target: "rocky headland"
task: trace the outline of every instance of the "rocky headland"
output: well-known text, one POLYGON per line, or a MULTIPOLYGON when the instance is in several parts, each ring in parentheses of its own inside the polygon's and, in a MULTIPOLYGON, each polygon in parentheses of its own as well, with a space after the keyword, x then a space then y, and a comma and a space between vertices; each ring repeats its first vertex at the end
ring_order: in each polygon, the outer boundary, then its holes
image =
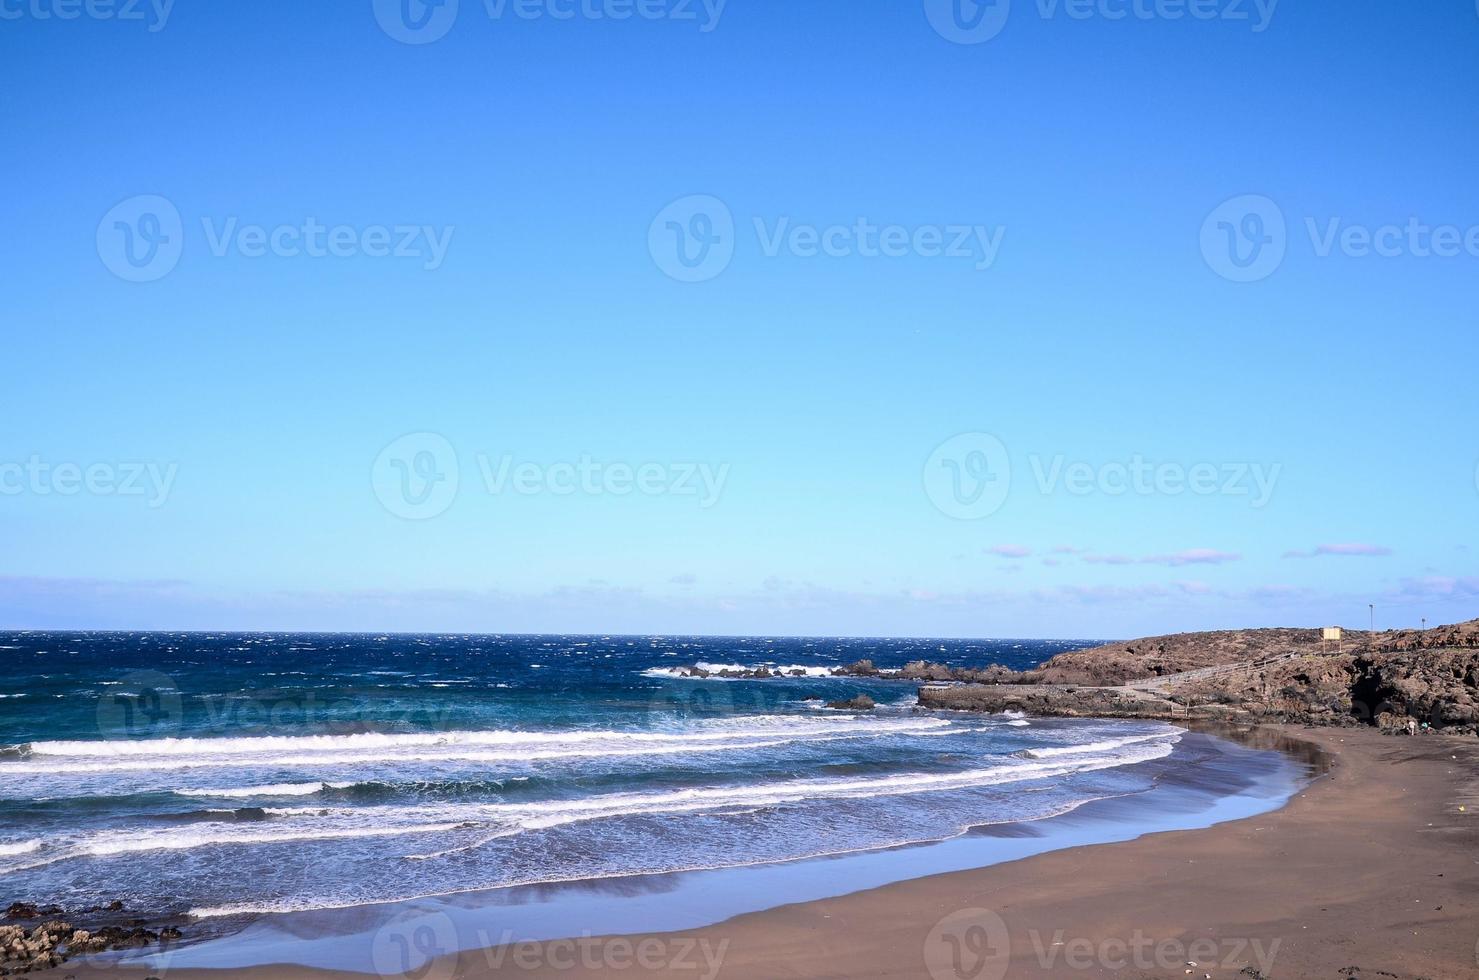
POLYGON ((1422 631, 1346 632, 1340 643, 1322 641, 1320 630, 1270 629, 1174 634, 1105 645, 1058 655, 1034 669, 982 684, 960 677, 930 678, 951 683, 926 685, 919 693, 922 706, 993 711, 1017 710, 1046 715, 1080 715, 1284 721, 1322 725, 1373 725, 1396 733, 1443 729, 1452 734, 1479 734, 1479 620, 1422 631))
MULTIPOLYGON (((825 671, 828 677, 920 682, 919 704, 932 708, 1072 716, 1190 718, 1230 721, 1284 721, 1323 725, 1371 725, 1397 732, 1443 729, 1455 734, 1479 733, 1479 623, 1478 619, 1424 630, 1346 631, 1339 642, 1324 640, 1320 629, 1276 628, 1179 633, 1111 643, 1059 654, 1030 670, 1018 671, 998 665, 971 668, 917 661, 898 669, 880 669, 869 659, 825 671)), ((680 677, 758 680, 814 676, 803 668, 731 667, 709 670, 694 666, 674 672, 680 677)), ((828 707, 858 710, 855 700, 831 702, 828 707)))

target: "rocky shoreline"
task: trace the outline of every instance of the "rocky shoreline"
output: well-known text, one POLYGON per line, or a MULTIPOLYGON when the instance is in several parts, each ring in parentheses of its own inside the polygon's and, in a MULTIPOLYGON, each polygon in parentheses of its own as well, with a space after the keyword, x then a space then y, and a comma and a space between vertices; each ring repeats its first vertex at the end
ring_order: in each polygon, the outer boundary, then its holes
MULTIPOLYGON (((1420 631, 1347 632, 1338 643, 1323 640, 1321 630, 1283 628, 1202 632, 1157 636, 1062 653, 1026 672, 996 665, 972 669, 916 660, 898 669, 881 669, 868 660, 826 670, 829 677, 920 682, 919 702, 922 707, 992 712, 1015 711, 1043 715, 1284 722, 1330 726, 1370 725, 1396 734, 1440 729, 1450 734, 1479 734, 1479 620, 1420 631)), ((801 668, 724 668, 712 671, 696 666, 674 672, 680 677, 758 680, 814 676, 801 668)), ((857 698, 829 703, 830 709, 867 710, 857 698)))
POLYGON ((0 915, 0 976, 16 975, 55 968, 76 957, 116 950, 138 949, 158 944, 166 947, 182 938, 182 931, 175 924, 164 924, 152 929, 149 919, 135 917, 120 901, 105 906, 85 908, 69 913, 57 906, 38 906, 31 903, 15 902, 0 915))
POLYGON ((1241 712, 1221 706, 1210 706, 1193 710, 1169 700, 1114 688, 1073 687, 1007 684, 991 685, 961 684, 948 686, 925 686, 919 690, 919 705, 924 708, 978 712, 995 714, 1012 713, 1050 717, 1134 718, 1172 720, 1194 718, 1223 721, 1241 721, 1241 712))
POLYGON ((987 711, 1017 710, 1040 715, 1178 718, 1296 723, 1323 726, 1371 726, 1396 734, 1438 731, 1458 735, 1479 735, 1479 621, 1429 631, 1355 636, 1342 650, 1322 649, 1316 631, 1249 631, 1161 637, 1059 655, 1035 669, 993 684, 959 683, 946 687, 927 685, 920 690, 920 704, 929 707, 987 711))

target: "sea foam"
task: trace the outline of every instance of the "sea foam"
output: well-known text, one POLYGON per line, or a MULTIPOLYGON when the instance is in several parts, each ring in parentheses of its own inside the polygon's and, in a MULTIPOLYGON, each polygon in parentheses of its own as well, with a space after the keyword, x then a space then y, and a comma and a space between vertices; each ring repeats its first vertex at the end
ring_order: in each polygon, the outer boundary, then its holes
POLYGON ((407 734, 369 733, 338 735, 36 742, 11 748, 8 754, 21 760, 0 763, 0 777, 12 773, 86 773, 205 767, 298 767, 363 764, 369 762, 518 762, 580 757, 624 757, 741 750, 769 747, 788 742, 944 732, 950 722, 931 717, 867 718, 808 716, 760 716, 716 722, 685 731, 579 730, 544 731, 500 730, 407 734))

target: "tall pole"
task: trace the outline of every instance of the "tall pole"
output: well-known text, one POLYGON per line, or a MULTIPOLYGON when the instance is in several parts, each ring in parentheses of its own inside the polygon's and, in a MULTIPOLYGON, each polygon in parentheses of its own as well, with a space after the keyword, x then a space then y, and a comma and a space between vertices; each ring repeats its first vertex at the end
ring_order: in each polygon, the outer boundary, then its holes
POLYGON ((1370 632, 1374 633, 1374 604, 1369 604, 1370 620, 1370 632))

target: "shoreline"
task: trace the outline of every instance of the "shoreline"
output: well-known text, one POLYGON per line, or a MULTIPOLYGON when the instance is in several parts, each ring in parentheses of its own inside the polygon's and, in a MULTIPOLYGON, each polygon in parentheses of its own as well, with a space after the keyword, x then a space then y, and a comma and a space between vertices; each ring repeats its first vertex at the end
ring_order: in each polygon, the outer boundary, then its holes
MULTIPOLYGON (((622 936, 635 950, 648 941, 674 952, 684 940, 697 949, 724 950, 721 976, 787 976, 800 978, 905 977, 933 980, 1001 980, 1019 977, 1106 976, 1144 980, 1175 975, 1223 977, 1479 977, 1479 927, 1475 896, 1479 891, 1479 746, 1471 739, 1438 735, 1393 738, 1371 729, 1302 729, 1261 726, 1252 731, 1305 741, 1328 753, 1332 767, 1275 811, 1198 830, 1148 834, 1129 841, 1058 850, 1006 864, 903 881, 842 897, 768 909, 687 933, 622 936)), ((555 943, 480 950, 457 957, 447 975, 483 978, 524 952, 530 978, 571 975, 555 943)), ((682 971, 613 963, 609 961, 573 967, 578 975, 656 976, 682 971)))
MULTIPOLYGON (((1479 747, 1472 740, 1439 735, 1394 738, 1370 729, 1296 729, 1259 725, 1247 737, 1302 741, 1327 753, 1331 767, 1274 811, 1201 829, 1144 834, 1130 840, 1066 848, 992 866, 912 878, 849 894, 748 912, 709 926, 673 932, 635 932, 475 949, 428 963, 414 974, 421 980, 498 976, 560 977, 573 975, 809 978, 908 977, 923 980, 1003 980, 1016 977, 1111 976, 1133 980, 1189 975, 1222 978, 1333 976, 1479 977, 1475 894, 1479 894, 1479 747)), ((289 965, 231 970, 169 970, 182 979, 233 976, 289 979, 365 975, 289 965)), ((139 969, 96 971, 79 964, 70 974, 141 976, 139 969)))
POLYGON ((742 866, 479 891, 415 901, 263 916, 221 938, 179 946, 164 958, 144 951, 115 966, 120 975, 137 975, 139 965, 156 972, 263 975, 320 969, 362 975, 382 969, 384 953, 375 944, 430 930, 434 947, 470 952, 497 942, 557 941, 572 936, 712 927, 746 914, 763 914, 777 906, 832 899, 931 875, 969 871, 1061 849, 1135 839, 1147 833, 1199 828, 1264 812, 1282 805, 1305 786, 1319 761, 1282 736, 1196 726, 1186 730, 1174 755, 1136 765, 1150 780, 1150 789, 1088 800, 1066 811, 1034 818, 973 826, 950 838, 830 856, 742 866))
MULTIPOLYGON (((1238 736, 1241 744, 1314 747, 1329 767, 1273 810, 1197 829, 1142 832, 1126 840, 1069 846, 971 869, 929 873, 831 897, 786 902, 677 931, 618 929, 562 939, 491 944, 415 965, 416 980, 448 980, 515 973, 537 978, 575 975, 840 978, 894 976, 938 980, 1004 980, 1011 977, 1100 976, 1143 978, 1190 975, 1220 977, 1330 976, 1355 966, 1352 976, 1479 977, 1475 894, 1479 894, 1479 835, 1471 818, 1479 809, 1479 744, 1450 736, 1391 737, 1370 729, 1301 729, 1261 725, 1239 732, 1193 724, 1193 733, 1238 736)), ((83 976, 270 977, 363 977, 368 973, 282 964, 220 969, 76 962, 52 972, 83 976)), ((386 947, 384 930, 367 914, 357 940, 386 947)), ((652 891, 618 886, 612 890, 623 905, 642 905, 652 891)), ((1016 829, 1003 824, 993 830, 1011 841, 1016 829)), ((906 856, 942 844, 898 848, 906 856)), ((377 957, 400 955, 383 947, 377 957)))

